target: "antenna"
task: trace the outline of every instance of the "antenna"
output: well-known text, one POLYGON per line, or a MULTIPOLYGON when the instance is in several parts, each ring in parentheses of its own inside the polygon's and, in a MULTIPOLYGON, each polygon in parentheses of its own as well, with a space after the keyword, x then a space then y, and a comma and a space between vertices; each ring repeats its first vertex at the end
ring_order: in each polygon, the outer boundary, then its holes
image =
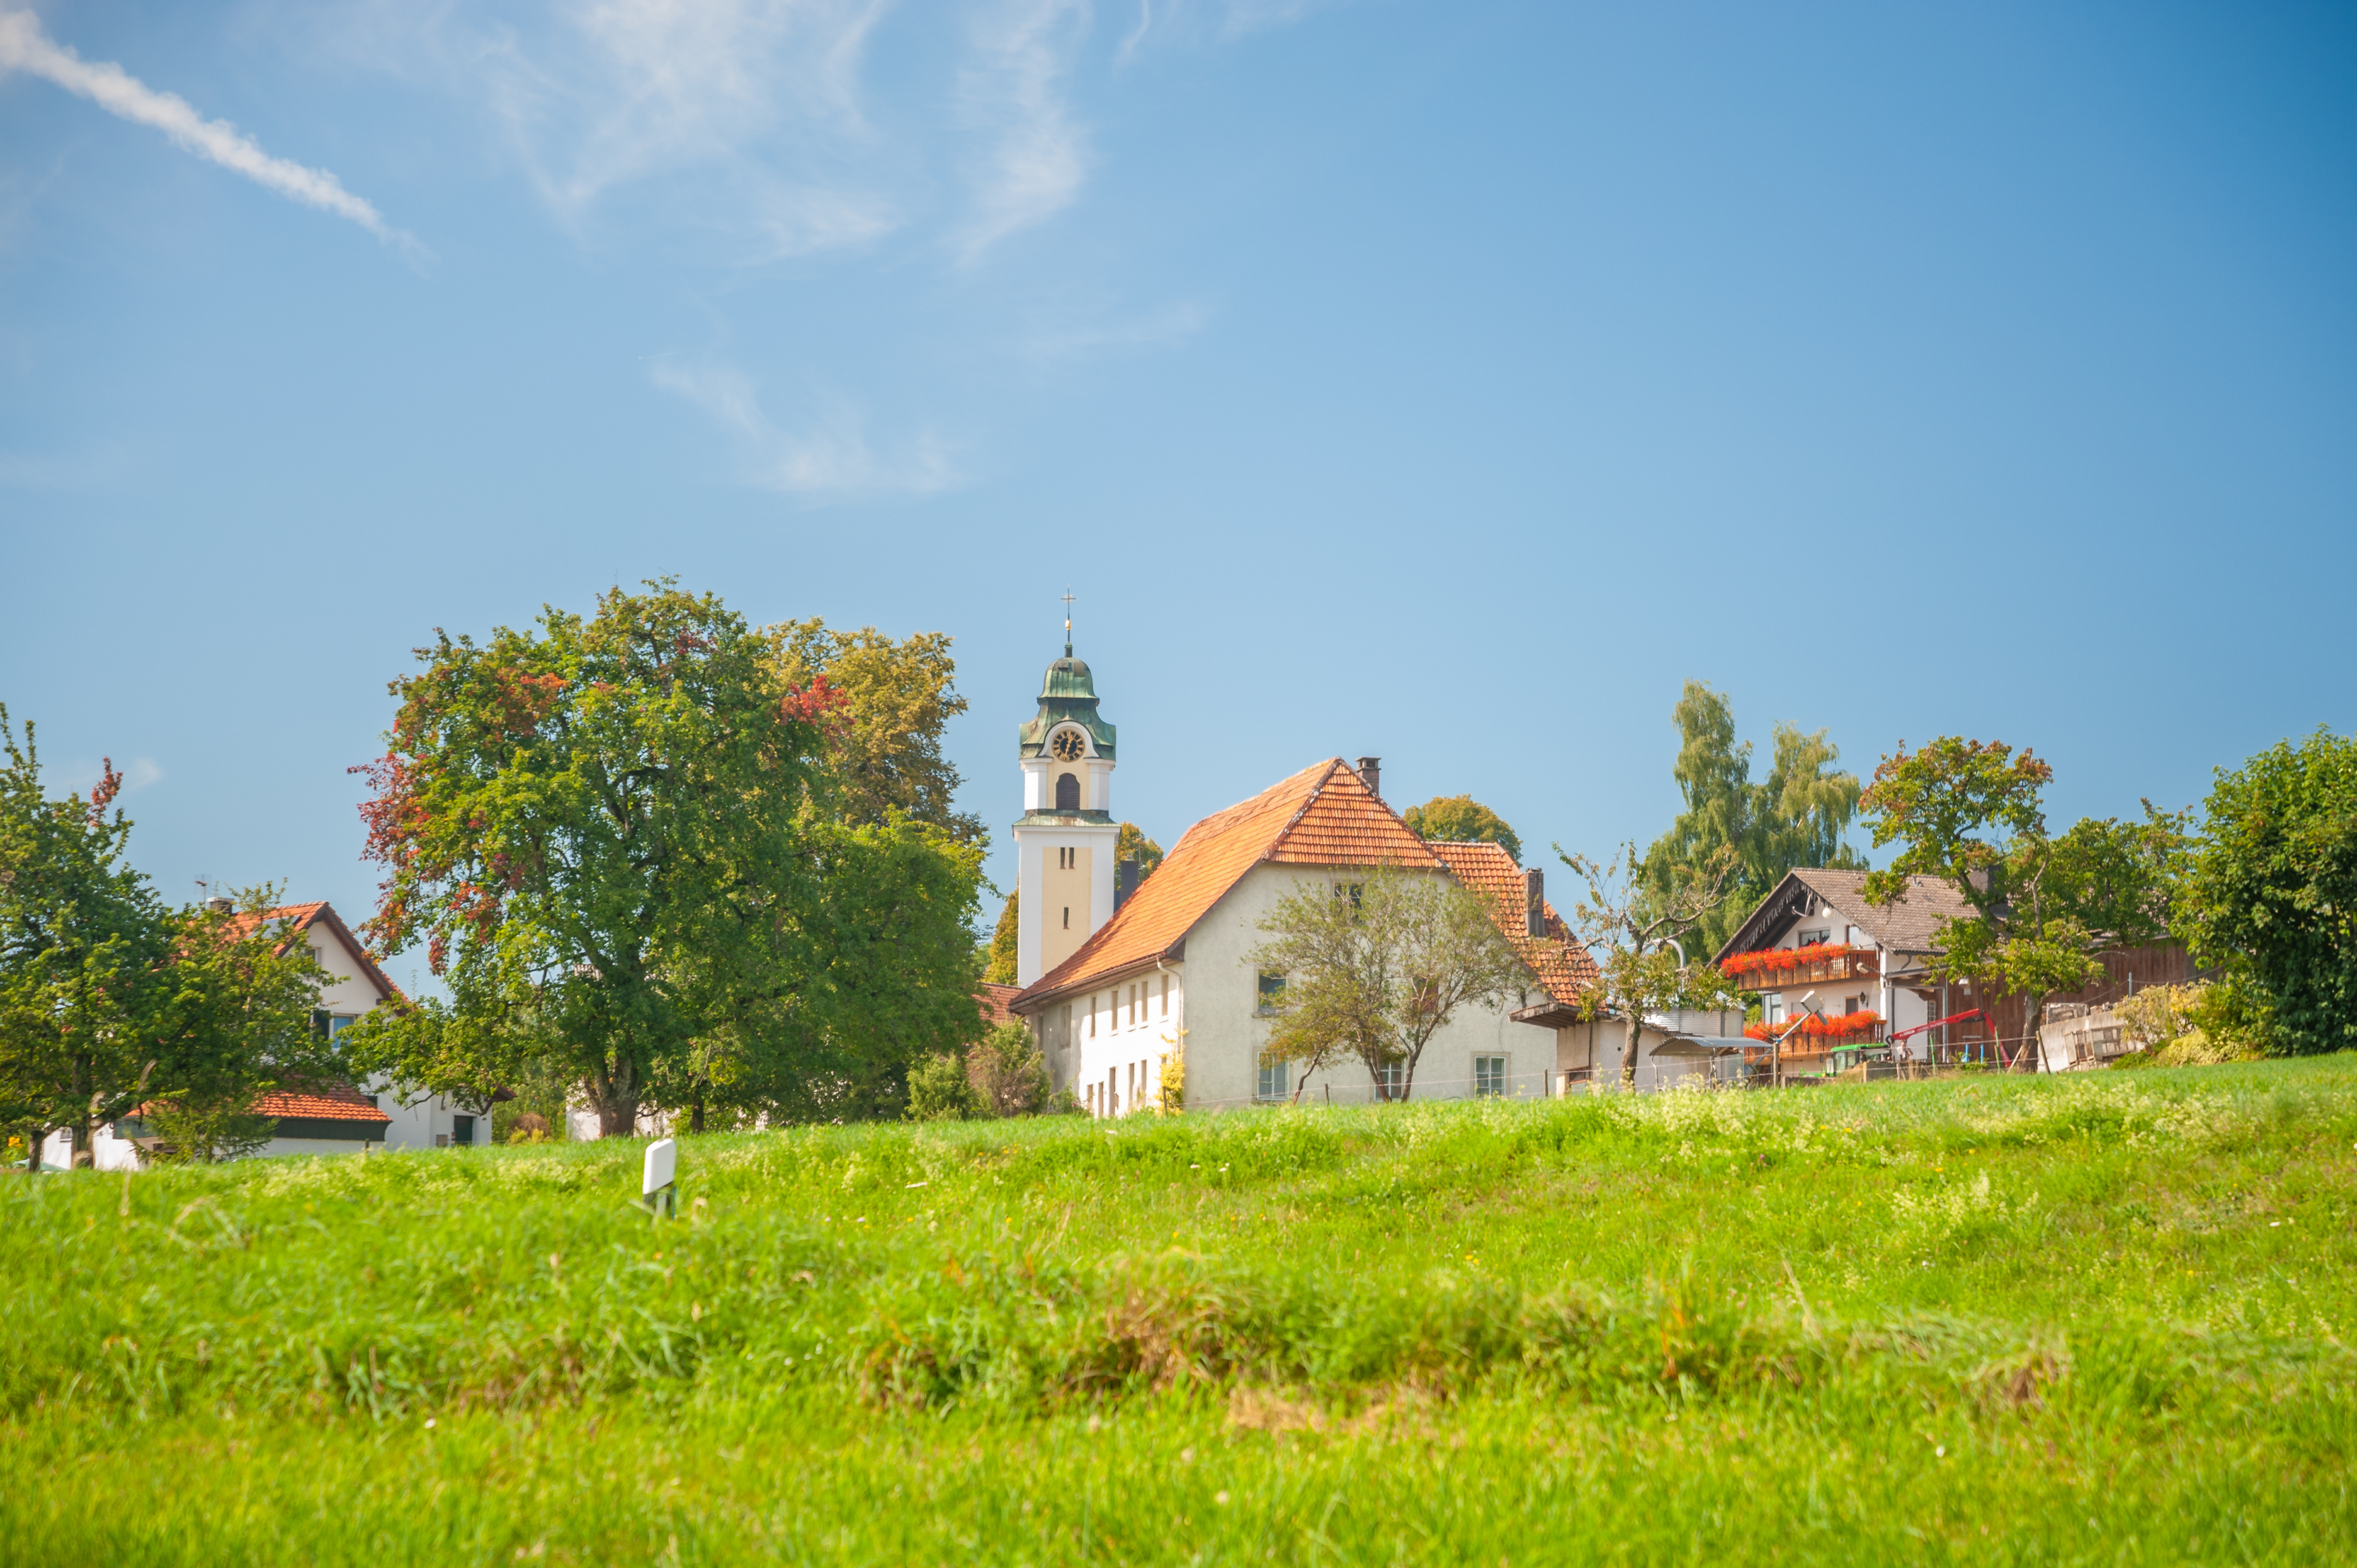
POLYGON ((1066 592, 1061 597, 1066 606, 1066 614, 1064 623, 1065 640, 1064 656, 1069 660, 1072 655, 1072 626, 1071 607, 1075 599, 1068 585, 1066 592))

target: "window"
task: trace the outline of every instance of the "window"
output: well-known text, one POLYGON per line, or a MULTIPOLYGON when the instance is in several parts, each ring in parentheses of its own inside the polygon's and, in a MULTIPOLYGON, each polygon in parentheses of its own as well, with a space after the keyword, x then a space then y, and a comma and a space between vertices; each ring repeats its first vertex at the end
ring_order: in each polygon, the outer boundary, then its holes
POLYGON ((475 1142, 475 1120, 474 1116, 462 1114, 453 1116, 453 1126, 452 1142, 463 1145, 472 1145, 475 1142))
POLYGON ((1281 1101, 1287 1097, 1289 1090, 1289 1063, 1281 1058, 1264 1056, 1260 1061, 1255 1091, 1255 1099, 1264 1102, 1281 1101))
POLYGON ((1119 1115, 1121 1106, 1115 1069, 1108 1069, 1105 1086, 1105 1103, 1108 1115, 1119 1115))
POLYGON ((1763 993, 1763 1022, 1770 1026, 1781 1026, 1785 1020, 1785 999, 1781 992, 1770 991, 1763 993))
POLYGON ((1074 774, 1067 772, 1060 775, 1056 784, 1056 810, 1060 811, 1076 811, 1081 810, 1081 792, 1079 780, 1074 774))
POLYGON ((1505 1091, 1507 1058, 1501 1056, 1479 1056, 1474 1058, 1475 1080, 1475 1093, 1477 1097, 1501 1097, 1505 1091))
POLYGON ((1284 974, 1273 972, 1261 972, 1258 979, 1257 1015, 1263 1016, 1274 1015, 1281 1010, 1286 983, 1284 974))
POLYGON ((1337 883, 1333 885, 1334 894, 1337 898, 1347 897, 1355 909, 1362 907, 1363 886, 1360 884, 1348 884, 1337 883))
POLYGON ((1092 1038, 1095 1037, 1097 1031, 1096 1018, 1097 1015, 1097 997, 1092 993, 1088 1005, 1088 1036, 1092 1038))
POLYGON ((1169 977, 1166 974, 1160 977, 1160 998, 1159 1015, 1167 1019, 1168 1015, 1169 986, 1169 977))
POLYGON ((1065 929, 1070 929, 1070 907, 1062 907, 1062 925, 1065 929))
POLYGON ((1401 1062, 1389 1062, 1381 1065, 1372 1072, 1378 1099, 1386 1101, 1401 1099, 1405 1084, 1405 1065, 1401 1062))
POLYGON ((1805 946, 1826 943, 1830 940, 1831 933, 1830 929, 1798 932, 1796 946, 1805 946))

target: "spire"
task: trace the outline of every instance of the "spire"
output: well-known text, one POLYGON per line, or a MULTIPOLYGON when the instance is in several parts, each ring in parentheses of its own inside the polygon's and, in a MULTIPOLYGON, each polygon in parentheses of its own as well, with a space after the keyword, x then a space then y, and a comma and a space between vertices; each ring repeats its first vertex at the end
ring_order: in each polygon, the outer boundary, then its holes
POLYGON ((1072 633, 1072 624, 1071 617, 1071 607, 1076 597, 1071 592, 1068 585, 1067 591, 1061 597, 1067 607, 1064 627, 1065 639, 1064 657, 1069 660, 1073 656, 1072 633))

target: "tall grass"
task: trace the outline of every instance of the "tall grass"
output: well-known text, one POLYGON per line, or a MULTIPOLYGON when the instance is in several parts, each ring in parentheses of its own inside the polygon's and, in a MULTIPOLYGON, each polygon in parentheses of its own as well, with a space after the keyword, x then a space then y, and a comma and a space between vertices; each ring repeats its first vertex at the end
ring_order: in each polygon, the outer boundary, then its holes
POLYGON ((20 1180, 2 1187, 0 1556, 70 1536, 139 1560, 412 1555, 443 1562, 540 1550, 590 1558, 811 1556, 1007 1561, 1545 1556, 1549 1541, 1628 1555, 2105 1556, 2160 1560, 2348 1550, 2357 1058, 2305 1063, 1740 1094, 1269 1112, 1213 1117, 797 1130, 686 1144, 676 1221, 637 1210, 635 1144, 560 1144, 20 1180))

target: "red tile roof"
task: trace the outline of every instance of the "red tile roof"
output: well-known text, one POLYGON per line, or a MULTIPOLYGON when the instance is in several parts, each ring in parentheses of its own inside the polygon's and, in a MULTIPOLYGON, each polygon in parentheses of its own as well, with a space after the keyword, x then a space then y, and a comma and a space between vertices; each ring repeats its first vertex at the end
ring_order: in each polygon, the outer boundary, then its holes
POLYGON ((1567 933, 1550 907, 1546 912, 1552 940, 1527 936, 1521 870, 1497 844, 1428 843, 1416 836, 1339 757, 1306 768, 1252 799, 1198 822, 1183 836, 1155 873, 1079 950, 1021 993, 1015 1010, 1030 1012, 1051 997, 1169 955, 1192 927, 1255 865, 1265 863, 1343 866, 1384 865, 1448 870, 1491 901, 1495 919, 1554 998, 1573 1004, 1597 976, 1587 952, 1566 942, 1567 933))
POLYGON ((987 1024, 994 1027, 1015 1020, 1008 1005, 1022 989, 1018 986, 985 982, 978 989, 976 998, 982 1006, 987 1024))
POLYGON ((1073 954, 1023 992, 1015 1007, 1021 1013, 1053 995, 1168 955, 1198 921, 1254 865, 1264 862, 1343 865, 1381 864, 1437 868, 1438 861, 1342 760, 1334 757, 1308 768, 1254 797, 1195 823, 1110 920, 1073 954))
POLYGON ((345 1085, 310 1085, 264 1095, 254 1101, 249 1113, 269 1117, 388 1122, 392 1119, 379 1109, 373 1100, 345 1085))
POLYGON ((1487 842, 1458 843, 1434 841, 1428 844, 1461 883, 1490 900, 1493 917, 1512 946, 1540 980, 1550 998, 1574 1007, 1601 976, 1590 954, 1571 939, 1568 929, 1550 905, 1542 900, 1545 938, 1529 936, 1523 872, 1501 846, 1487 842))

